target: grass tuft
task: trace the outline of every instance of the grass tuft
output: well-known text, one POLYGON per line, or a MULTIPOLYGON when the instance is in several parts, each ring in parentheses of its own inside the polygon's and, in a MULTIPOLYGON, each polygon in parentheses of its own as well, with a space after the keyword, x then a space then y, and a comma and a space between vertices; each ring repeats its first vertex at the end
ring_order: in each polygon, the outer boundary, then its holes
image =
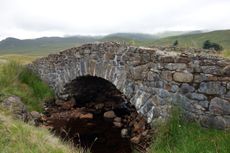
POLYGON ((221 131, 213 129, 206 129, 201 127, 196 123, 189 122, 182 119, 180 111, 174 109, 172 117, 167 123, 163 123, 159 125, 154 136, 154 139, 151 147, 150 150, 151 153, 229 153, 230 151, 230 135, 229 131, 221 131))
POLYGON ((222 53, 223 57, 230 58, 230 50, 224 50, 222 53))
POLYGON ((53 95, 53 93, 47 85, 48 84, 46 84, 40 80, 40 78, 31 71, 29 69, 25 68, 23 68, 19 76, 19 81, 20 79, 21 83, 23 83, 27 85, 32 89, 33 93, 34 96, 39 99, 40 98, 41 100, 46 98, 47 97, 52 97, 53 95))

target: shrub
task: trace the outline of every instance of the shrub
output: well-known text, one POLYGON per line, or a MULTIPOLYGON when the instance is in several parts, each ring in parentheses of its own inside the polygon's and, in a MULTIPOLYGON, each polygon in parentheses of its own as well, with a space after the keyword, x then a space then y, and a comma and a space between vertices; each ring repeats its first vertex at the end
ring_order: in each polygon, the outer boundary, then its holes
POLYGON ((175 40, 174 44, 173 42, 173 47, 179 46, 178 45, 178 40, 175 40))
POLYGON ((211 42, 208 40, 206 40, 203 44, 203 49, 213 49, 217 51, 222 51, 223 49, 223 47, 219 44, 211 42))

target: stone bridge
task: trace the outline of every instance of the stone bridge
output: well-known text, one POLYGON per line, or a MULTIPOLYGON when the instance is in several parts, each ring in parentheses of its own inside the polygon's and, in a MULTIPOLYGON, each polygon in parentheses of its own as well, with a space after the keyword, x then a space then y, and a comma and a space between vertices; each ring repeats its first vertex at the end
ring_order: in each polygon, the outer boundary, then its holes
POLYGON ((203 126, 210 127, 214 127, 220 129, 230 128, 230 60, 212 56, 197 55, 186 53, 163 52, 155 48, 139 48, 111 42, 87 44, 78 47, 68 49, 57 54, 53 54, 35 61, 28 67, 35 72, 46 82, 53 88, 58 98, 66 99, 70 97, 70 93, 66 90, 66 85, 71 83, 76 78, 87 75, 100 77, 113 83, 130 101, 135 106, 139 113, 143 114, 147 119, 149 123, 167 117, 172 104, 176 104, 181 106, 187 118, 200 122, 203 126))

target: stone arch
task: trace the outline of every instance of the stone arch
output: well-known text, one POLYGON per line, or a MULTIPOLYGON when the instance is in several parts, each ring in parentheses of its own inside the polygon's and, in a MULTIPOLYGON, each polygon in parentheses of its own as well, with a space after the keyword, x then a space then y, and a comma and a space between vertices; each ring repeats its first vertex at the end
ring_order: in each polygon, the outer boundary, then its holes
POLYGON ((106 46, 94 45, 88 46, 86 45, 79 48, 73 48, 69 50, 56 54, 50 55, 35 62, 34 68, 31 64, 32 70, 39 74, 40 77, 52 87, 55 91, 56 95, 60 98, 65 98, 69 97, 66 95, 64 86, 69 83, 76 78, 82 76, 87 76, 87 75, 100 77, 113 83, 119 90, 124 91, 125 89, 126 75, 127 73, 125 65, 122 65, 121 61, 119 61, 118 56, 121 57, 123 50, 119 48, 116 43, 109 44, 111 50, 107 50, 106 46))
POLYGON ((127 153, 131 153, 134 147, 142 146, 139 149, 145 150, 149 144, 148 143, 152 140, 148 136, 151 131, 151 128, 142 115, 138 114, 136 109, 117 88, 113 83, 100 77, 87 75, 79 76, 68 83, 64 87, 66 91, 64 92, 69 95, 67 100, 57 99, 53 104, 49 104, 45 112, 46 116, 45 124, 52 128, 52 130, 55 134, 60 136, 65 139, 70 140, 76 145, 80 145, 84 148, 90 148, 93 153, 118 153, 122 152, 127 153))

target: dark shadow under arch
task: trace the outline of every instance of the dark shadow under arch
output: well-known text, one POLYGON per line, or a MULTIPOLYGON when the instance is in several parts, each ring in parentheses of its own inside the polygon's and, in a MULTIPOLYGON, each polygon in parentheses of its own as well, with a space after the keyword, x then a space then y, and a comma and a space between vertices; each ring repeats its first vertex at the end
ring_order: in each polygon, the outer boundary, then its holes
POLYGON ((131 153, 134 145, 141 145, 142 141, 144 142, 147 140, 141 134, 149 131, 150 127, 142 116, 138 114, 134 106, 129 103, 124 95, 110 82, 102 78, 94 76, 83 76, 75 79, 65 86, 66 92, 70 95, 69 100, 66 101, 58 100, 53 104, 50 112, 47 112, 48 119, 47 119, 49 126, 53 127, 53 131, 64 139, 73 141, 75 145, 79 145, 85 148, 90 148, 92 153, 131 153))

